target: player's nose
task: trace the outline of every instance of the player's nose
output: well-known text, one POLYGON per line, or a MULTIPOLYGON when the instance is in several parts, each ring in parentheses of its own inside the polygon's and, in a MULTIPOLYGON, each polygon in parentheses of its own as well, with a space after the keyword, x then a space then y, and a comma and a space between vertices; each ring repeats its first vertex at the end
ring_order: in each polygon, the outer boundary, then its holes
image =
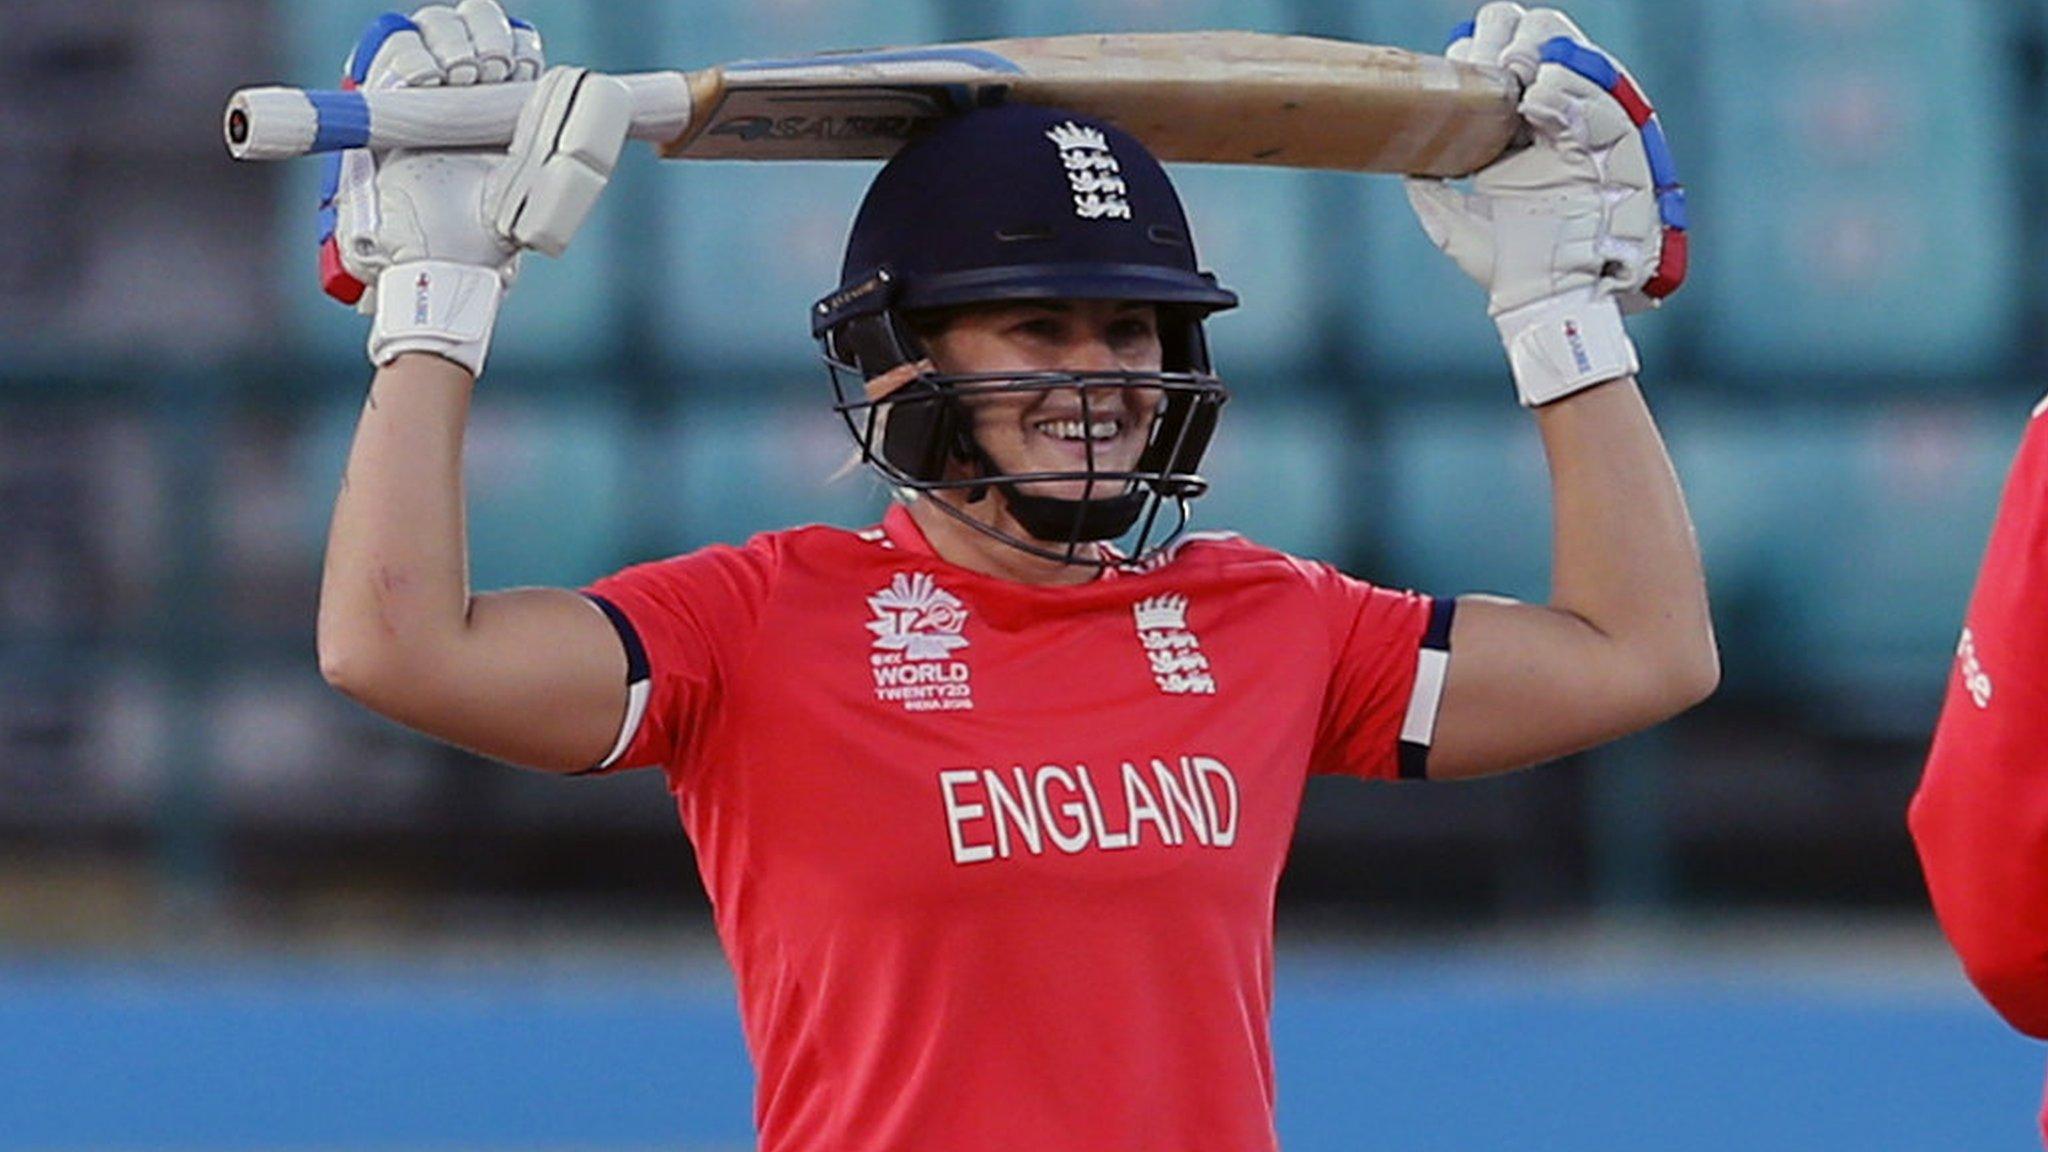
POLYGON ((1077 334, 1063 350, 1061 370, 1080 374, 1117 371, 1124 366, 1107 333, 1090 328, 1077 334))

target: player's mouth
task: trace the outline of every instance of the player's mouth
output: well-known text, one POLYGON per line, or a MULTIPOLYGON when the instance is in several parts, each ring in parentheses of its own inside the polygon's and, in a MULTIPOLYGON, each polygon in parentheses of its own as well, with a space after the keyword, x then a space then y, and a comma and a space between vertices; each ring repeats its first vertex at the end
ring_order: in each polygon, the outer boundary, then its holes
MULTIPOLYGON (((1125 415, 1094 415, 1085 421, 1076 413, 1030 420, 1022 468, 1017 471, 1079 474, 1123 471, 1131 467, 1140 446, 1131 423, 1125 415)), ((1078 479, 1027 482, 1022 488, 1027 494, 1055 499, 1078 500, 1110 495, 1104 483, 1078 479)))
POLYGON ((1029 422, 1032 470, 1070 472, 1117 470, 1128 468, 1137 448, 1133 425, 1125 413, 1103 413, 1099 410, 1085 419, 1078 413, 1067 413, 1039 418, 1029 422))
POLYGON ((1113 442, 1123 434, 1124 424, 1121 418, 1098 419, 1086 422, 1078 418, 1057 418, 1038 421, 1033 426, 1034 431, 1049 438, 1066 443, 1076 444, 1113 442))

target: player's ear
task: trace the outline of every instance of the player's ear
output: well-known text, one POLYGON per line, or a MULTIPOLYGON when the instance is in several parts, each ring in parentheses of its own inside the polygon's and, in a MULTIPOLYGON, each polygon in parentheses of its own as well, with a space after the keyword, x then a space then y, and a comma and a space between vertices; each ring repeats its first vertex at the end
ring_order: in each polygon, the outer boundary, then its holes
POLYGON ((935 352, 965 309, 961 308, 939 308, 902 313, 900 326, 911 354, 918 359, 936 360, 935 352))

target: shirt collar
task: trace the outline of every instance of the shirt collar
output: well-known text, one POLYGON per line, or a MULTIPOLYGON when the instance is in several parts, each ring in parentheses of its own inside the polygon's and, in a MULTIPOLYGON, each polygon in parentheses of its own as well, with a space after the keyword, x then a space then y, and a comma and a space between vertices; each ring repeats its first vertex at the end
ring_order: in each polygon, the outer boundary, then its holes
POLYGON ((901 551, 916 555, 938 558, 936 552, 904 504, 892 503, 885 512, 881 526, 888 541, 901 551))

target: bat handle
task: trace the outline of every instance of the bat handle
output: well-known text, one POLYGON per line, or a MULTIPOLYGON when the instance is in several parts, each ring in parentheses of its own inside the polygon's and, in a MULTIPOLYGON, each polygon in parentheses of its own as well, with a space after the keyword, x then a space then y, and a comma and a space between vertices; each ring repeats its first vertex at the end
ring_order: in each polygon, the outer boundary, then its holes
MULTIPOLYGON (((278 86, 244 88, 232 94, 224 114, 224 135, 229 154, 239 160, 277 160, 356 147, 393 148, 501 147, 510 143, 520 111, 536 84, 526 81, 457 87, 353 91, 309 90, 278 86)), ((632 138, 666 143, 688 130, 692 111, 692 75, 673 71, 619 75, 632 96, 632 138)))

